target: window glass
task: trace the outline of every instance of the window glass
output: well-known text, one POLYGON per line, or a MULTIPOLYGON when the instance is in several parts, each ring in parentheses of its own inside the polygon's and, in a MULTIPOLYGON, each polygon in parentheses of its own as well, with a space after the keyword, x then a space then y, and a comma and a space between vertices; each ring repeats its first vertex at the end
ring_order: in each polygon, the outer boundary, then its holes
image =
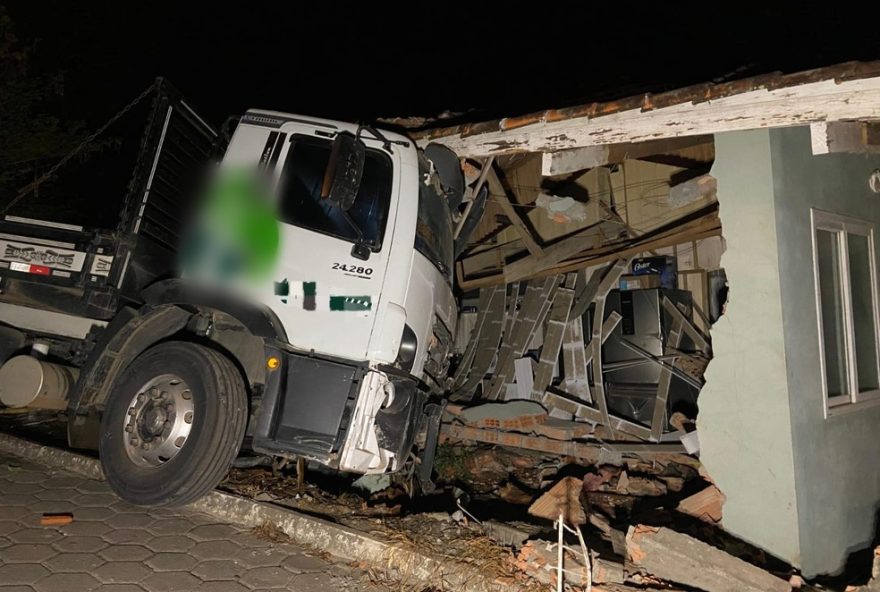
POLYGON ((816 235, 818 266, 818 279, 821 309, 827 393, 829 398, 849 394, 848 386, 843 297, 840 269, 840 247, 837 233, 824 230, 817 230, 816 235))
POLYGON ((870 242, 867 236, 849 233, 847 234, 855 352, 859 393, 878 389, 877 351, 871 267, 870 242))
POLYGON ((418 221, 416 225, 416 250, 429 259, 448 280, 451 276, 453 252, 452 243, 452 222, 446 202, 432 189, 421 182, 419 186, 419 206, 418 221))
MULTIPOLYGON (((357 232, 346 219, 342 211, 321 197, 322 182, 329 158, 332 143, 328 140, 302 135, 294 135, 283 170, 280 189, 280 219, 284 222, 353 242, 357 241, 357 232)), ((381 246, 390 202, 393 179, 393 168, 389 156, 377 149, 367 149, 361 186, 354 204, 348 213, 363 234, 365 240, 377 251, 381 246)))
POLYGON ((415 248, 426 257, 451 281, 451 272, 454 255, 452 223, 451 216, 446 199, 437 192, 432 184, 425 185, 425 176, 428 172, 428 166, 420 158, 420 171, 418 215, 415 244, 415 248))

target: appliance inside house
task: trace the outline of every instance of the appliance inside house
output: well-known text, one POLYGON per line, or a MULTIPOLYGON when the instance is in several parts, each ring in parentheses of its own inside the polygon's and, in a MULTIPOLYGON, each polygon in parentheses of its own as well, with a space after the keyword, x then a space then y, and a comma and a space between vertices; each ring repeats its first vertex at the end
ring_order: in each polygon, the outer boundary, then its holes
MULTIPOLYGON (((614 311, 621 315, 621 320, 605 343, 602 350, 606 398, 610 412, 643 425, 650 425, 663 369, 659 362, 671 364, 669 342, 673 322, 672 315, 663 308, 663 297, 667 298, 689 321, 693 319, 693 306, 691 293, 687 291, 661 288, 614 290, 606 298, 605 319, 614 311)), ((668 392, 666 420, 675 410, 683 410, 687 416, 694 416, 699 389, 672 373, 668 392)), ((687 335, 683 334, 677 350, 692 352, 696 346, 687 335)))

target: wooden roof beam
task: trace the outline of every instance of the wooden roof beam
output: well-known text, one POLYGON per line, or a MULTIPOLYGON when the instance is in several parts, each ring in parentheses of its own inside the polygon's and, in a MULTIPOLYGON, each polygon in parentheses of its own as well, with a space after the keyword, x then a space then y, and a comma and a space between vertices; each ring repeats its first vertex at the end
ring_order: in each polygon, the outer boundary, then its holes
POLYGON ((627 159, 638 159, 659 154, 666 154, 694 146, 713 142, 713 135, 700 135, 633 143, 627 143, 585 147, 553 152, 543 152, 542 157, 542 175, 546 177, 567 174, 610 164, 619 163, 627 159))
POLYGON ((479 157, 526 152, 548 152, 581 147, 640 142, 660 139, 755 129, 783 127, 829 121, 880 119, 880 75, 866 78, 822 80, 789 86, 762 88, 703 101, 695 98, 666 106, 639 106, 626 110, 592 116, 587 114, 566 118, 551 118, 552 113, 539 120, 520 126, 508 125, 501 129, 464 133, 454 129, 446 136, 421 138, 418 143, 438 142, 448 146, 461 157, 479 157))

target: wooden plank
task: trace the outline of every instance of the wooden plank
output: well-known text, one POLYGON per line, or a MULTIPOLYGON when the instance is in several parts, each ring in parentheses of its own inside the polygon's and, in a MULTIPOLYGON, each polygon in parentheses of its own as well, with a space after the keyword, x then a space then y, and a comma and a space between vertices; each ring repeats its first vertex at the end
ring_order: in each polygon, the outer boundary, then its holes
POLYGON ((791 592, 790 583, 723 551, 684 534, 663 527, 659 528, 641 525, 629 527, 626 539, 627 547, 627 560, 625 566, 628 573, 644 573, 660 579, 677 583, 708 592, 791 592))
POLYGON ((466 221, 470 213, 475 199, 483 185, 490 170, 495 157, 491 156, 483 161, 479 176, 470 191, 470 198, 467 202, 464 210, 461 214, 460 218, 456 224, 453 234, 454 239, 458 238, 466 221))
POLYGON ((543 248, 543 253, 517 260, 504 266, 502 271, 505 281, 509 282, 523 279, 553 266, 568 258, 588 249, 592 246, 585 238, 596 237, 596 230, 604 226, 612 225, 613 228, 619 228, 618 224, 605 220, 591 225, 579 231, 575 234, 543 248))
POLYGON ((605 300, 608 294, 618 283, 619 278, 628 264, 628 259, 619 259, 607 272, 600 282, 597 291, 594 307, 593 325, 591 334, 593 385, 593 393, 595 401, 602 418, 602 424, 612 430, 611 435, 614 435, 610 420, 606 401, 603 376, 601 348, 604 341, 604 322, 605 300))
MULTIPOLYGON (((665 429, 667 411, 666 407, 672 380, 672 372, 669 366, 663 365, 660 370, 657 393, 655 400, 651 424, 651 441, 659 441, 665 429)), ((683 332, 684 317, 681 316, 673 320, 664 353, 669 353, 670 348, 677 350, 679 348, 683 332)))
POLYGON ((674 235, 640 243, 639 245, 612 250, 606 254, 598 255, 592 258, 581 259, 568 263, 564 263, 535 274, 534 278, 538 278, 548 274, 564 273, 611 262, 620 257, 629 257, 656 249, 672 246, 689 240, 700 240, 714 236, 721 236, 721 228, 719 224, 709 229, 695 234, 690 232, 679 235, 674 235))
POLYGON ((586 402, 592 402, 588 378, 582 319, 579 317, 567 322, 562 347, 563 366, 565 375, 562 385, 563 390, 586 402))
POLYGON ((498 172, 500 169, 494 162, 487 176, 487 181, 491 195, 499 206, 504 214, 508 218, 522 240, 529 252, 533 255, 540 255, 544 252, 541 247, 536 241, 530 230, 512 203, 512 197, 502 182, 498 172))
POLYGON ((684 448, 678 443, 646 444, 635 442, 606 442, 586 443, 571 441, 555 440, 544 437, 527 435, 497 430, 476 428, 454 424, 442 424, 441 429, 441 442, 479 442, 573 457, 592 465, 599 461, 602 450, 630 454, 649 456, 677 455, 683 453, 684 448))
POLYGON ((464 135, 456 131, 449 135, 422 139, 419 143, 438 142, 450 147, 459 157, 481 157, 522 152, 550 152, 581 147, 634 142, 745 130, 784 127, 826 121, 880 119, 880 77, 836 80, 830 79, 773 89, 762 88, 701 102, 686 101, 659 108, 645 108, 641 105, 628 110, 593 116, 587 114, 577 117, 540 120, 523 126, 464 135))
POLYGON ((530 515, 550 520, 557 520, 562 513, 566 523, 577 526, 585 524, 587 520, 582 499, 583 493, 583 480, 569 476, 563 478, 531 504, 527 510, 530 515))
POLYGON ((495 351, 501 339, 504 320, 505 286, 501 285, 481 290, 479 301, 479 316, 461 363, 454 376, 452 392, 449 399, 454 401, 471 399, 477 386, 489 369, 495 351))
POLYGON ((711 351, 711 345, 706 337, 698 331, 691 321, 685 317, 682 313, 668 298, 664 297, 662 305, 665 310, 676 320, 680 320, 682 324, 682 330, 692 339, 699 350, 708 353, 711 351))
POLYGON ((570 313, 570 320, 578 319, 584 315, 594 300, 601 279, 610 268, 602 269, 594 269, 590 274, 589 278, 586 280, 586 270, 579 270, 578 275, 579 281, 576 287, 576 298, 570 313))
POLYGON ((536 401, 540 400, 552 379, 553 372, 559 358, 559 354, 571 307, 574 296, 574 274, 570 274, 566 281, 566 285, 558 289, 547 319, 543 343, 534 377, 530 398, 536 401))
POLYGON ((554 176, 566 174, 609 164, 615 164, 627 159, 638 159, 648 156, 667 153, 702 144, 714 142, 713 136, 707 135, 685 137, 641 142, 591 146, 553 152, 543 152, 542 157, 542 176, 554 176))
POLYGON ((510 331, 505 334, 498 355, 498 360, 494 374, 484 394, 485 398, 492 400, 498 399, 504 386, 511 381, 514 367, 514 361, 522 356, 530 343, 536 329, 542 322, 549 309, 559 285, 559 276, 551 276, 539 284, 532 284, 527 287, 525 296, 510 331))
MULTIPOLYGON (((548 408, 554 408, 572 414, 580 419, 605 425, 609 432, 611 438, 615 437, 615 430, 646 440, 650 440, 652 436, 652 429, 612 415, 591 406, 586 402, 574 397, 569 393, 546 391, 541 400, 543 405, 548 408)), ((601 342, 605 342, 622 318, 619 313, 613 311, 602 325, 601 342)), ((595 346, 592 340, 585 352, 586 364, 593 363, 595 346)))
MULTIPOLYGON (((650 235, 644 235, 637 239, 583 251, 578 257, 544 269, 535 269, 531 275, 527 275, 523 279, 540 277, 551 274, 566 273, 609 263, 620 257, 629 257, 653 250, 716 236, 721 236, 722 232, 720 220, 713 214, 682 225, 677 229, 650 235)), ((476 278, 464 278, 460 285, 461 289, 468 290, 506 282, 504 272, 509 265, 494 274, 476 278)))

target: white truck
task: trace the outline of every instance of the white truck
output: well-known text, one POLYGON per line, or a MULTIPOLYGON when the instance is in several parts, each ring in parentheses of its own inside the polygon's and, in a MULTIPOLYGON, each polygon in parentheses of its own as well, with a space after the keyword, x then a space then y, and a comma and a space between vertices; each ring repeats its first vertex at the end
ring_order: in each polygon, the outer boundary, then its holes
POLYGON ((400 471, 408 464, 417 430, 428 428, 428 400, 442 394, 457 314, 452 288, 453 243, 450 201, 463 187, 455 156, 435 149, 434 163, 406 137, 353 124, 271 111, 251 110, 241 117, 218 162, 216 147, 227 143, 166 83, 159 81, 135 169, 114 230, 6 215, 0 225, 0 402, 8 406, 66 409, 69 441, 72 447, 97 449, 109 484, 124 500, 141 505, 179 505, 195 500, 218 485, 244 447, 266 456, 309 459, 338 470, 364 474, 400 471), (221 170, 248 167, 261 170, 272 183, 279 228, 279 250, 268 280, 245 299, 214 290, 201 290, 177 272, 177 252, 195 177, 211 162, 221 170))

